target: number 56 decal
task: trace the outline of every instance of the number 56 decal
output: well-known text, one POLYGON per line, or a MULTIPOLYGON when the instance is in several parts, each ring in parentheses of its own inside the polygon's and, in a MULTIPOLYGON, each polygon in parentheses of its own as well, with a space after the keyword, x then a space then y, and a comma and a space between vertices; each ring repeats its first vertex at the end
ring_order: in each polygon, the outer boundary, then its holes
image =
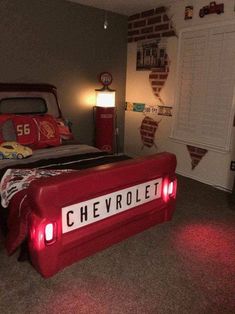
POLYGON ((29 135, 30 133, 30 125, 28 124, 18 124, 17 127, 17 135, 20 136, 29 135))

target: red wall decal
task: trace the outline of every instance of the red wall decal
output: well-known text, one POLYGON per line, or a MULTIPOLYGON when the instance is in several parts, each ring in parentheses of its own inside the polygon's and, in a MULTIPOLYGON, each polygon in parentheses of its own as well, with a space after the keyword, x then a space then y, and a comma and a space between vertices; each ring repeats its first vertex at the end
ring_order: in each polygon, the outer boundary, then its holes
POLYGON ((159 122, 161 121, 158 121, 158 122, 151 118, 147 116, 142 120, 140 131, 141 139, 143 143, 142 150, 144 147, 145 146, 150 148, 154 145, 156 149, 157 147, 157 146, 154 141, 155 137, 155 134, 158 128, 159 122))
POLYGON ((206 15, 211 14, 215 14, 213 13, 219 14, 224 13, 224 5, 223 3, 217 4, 216 1, 211 1, 209 4, 201 8, 199 12, 199 16, 202 18, 206 15))
POLYGON ((171 21, 167 14, 167 9, 164 7, 160 7, 146 11, 128 17, 128 42, 135 42, 141 40, 151 39, 165 37, 176 36, 176 34, 171 21))
POLYGON ((199 163, 204 156, 208 151, 209 150, 204 149, 189 145, 187 145, 187 149, 188 149, 192 162, 191 160, 192 169, 194 169, 199 163))
POLYGON ((152 70, 149 76, 150 83, 154 94, 163 105, 164 105, 164 101, 162 99, 160 95, 160 93, 167 80, 169 71, 169 59, 167 54, 164 55, 164 60, 163 65, 152 69, 152 70))

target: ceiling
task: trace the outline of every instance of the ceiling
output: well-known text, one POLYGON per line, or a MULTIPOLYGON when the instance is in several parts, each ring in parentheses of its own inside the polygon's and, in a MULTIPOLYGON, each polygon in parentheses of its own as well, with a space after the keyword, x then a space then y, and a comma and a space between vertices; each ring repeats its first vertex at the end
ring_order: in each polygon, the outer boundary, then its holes
POLYGON ((139 0, 68 0, 70 1, 79 3, 85 5, 94 7, 108 11, 110 11, 129 16, 133 14, 141 12, 150 9, 165 5, 170 5, 168 4, 174 0, 171 0, 139 0))

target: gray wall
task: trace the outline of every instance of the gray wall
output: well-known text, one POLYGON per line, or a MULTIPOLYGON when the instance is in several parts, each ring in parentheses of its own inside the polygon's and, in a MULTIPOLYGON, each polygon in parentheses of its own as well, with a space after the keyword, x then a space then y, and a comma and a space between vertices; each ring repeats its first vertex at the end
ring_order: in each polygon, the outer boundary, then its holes
POLYGON ((124 16, 108 12, 109 29, 103 30, 104 12, 105 11, 61 0, 0 0, 0 82, 40 82, 51 83, 57 86, 59 99, 63 114, 73 122, 73 131, 79 140, 92 145, 93 133, 93 117, 92 110, 94 103, 94 89, 101 87, 96 76, 103 71, 111 71, 114 80, 111 87, 116 89, 116 98, 118 122, 120 133, 120 147, 123 147, 124 110, 125 94, 127 18, 124 16))

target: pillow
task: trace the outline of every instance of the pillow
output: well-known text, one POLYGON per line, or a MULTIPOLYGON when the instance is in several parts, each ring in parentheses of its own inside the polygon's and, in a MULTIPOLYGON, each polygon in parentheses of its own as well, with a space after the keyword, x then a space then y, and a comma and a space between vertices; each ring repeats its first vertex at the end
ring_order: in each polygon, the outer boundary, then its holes
POLYGON ((14 127, 13 121, 11 119, 7 119, 9 120, 6 120, 4 124, 2 126, 2 140, 5 141, 16 141, 17 137, 16 131, 14 127))
POLYGON ((2 114, 4 115, 0 115, 0 143, 2 143, 6 141, 16 141, 17 137, 15 128, 12 120, 10 115, 6 115, 2 114))
POLYGON ((71 140, 73 139, 73 135, 70 128, 71 122, 62 118, 57 118, 56 120, 58 128, 59 133, 61 140, 71 140))
POLYGON ((55 120, 52 116, 45 114, 47 115, 34 116, 33 119, 36 124, 37 128, 38 137, 37 141, 34 145, 34 147, 39 148, 41 148, 53 146, 59 146, 61 143, 57 122, 55 120))
POLYGON ((31 116, 25 115, 13 115, 12 114, 11 119, 13 122, 16 132, 17 138, 17 142, 23 145, 29 146, 33 146, 37 140, 37 133, 38 133, 36 125, 34 121, 31 116))
POLYGON ((56 120, 51 116, 47 114, 43 115, 16 115, 13 114, 9 115, 0 115, 0 142, 3 142, 7 140, 17 141, 19 143, 23 145, 29 146, 35 149, 53 146, 59 146, 61 143, 58 127, 56 120), (11 132, 9 131, 4 133, 3 130, 5 127, 6 121, 12 122, 11 132), (10 137, 10 132, 16 134, 13 140, 13 134, 10 137))

